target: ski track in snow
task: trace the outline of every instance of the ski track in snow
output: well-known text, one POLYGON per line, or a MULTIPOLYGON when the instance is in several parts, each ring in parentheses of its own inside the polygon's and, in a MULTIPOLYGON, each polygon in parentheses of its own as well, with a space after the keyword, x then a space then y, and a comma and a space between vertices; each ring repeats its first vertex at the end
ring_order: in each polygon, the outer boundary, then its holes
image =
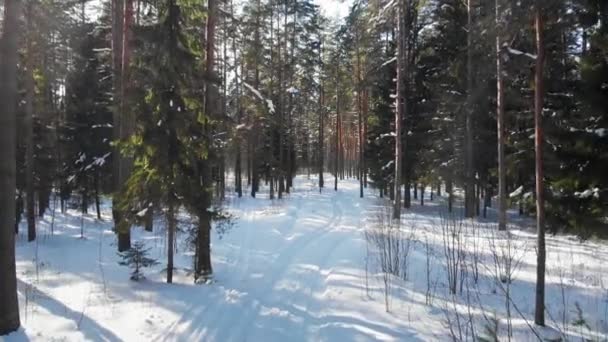
MULTIPOLYGON (((213 233, 212 252, 215 278, 211 284, 195 285, 188 270, 192 268, 192 255, 185 247, 185 233, 179 233, 174 284, 165 284, 166 246, 162 220, 157 220, 154 233, 150 234, 137 227, 132 230, 133 240, 143 240, 161 264, 145 271, 147 279, 138 283, 129 281, 128 269, 117 264, 115 237, 111 230, 111 207, 104 201, 103 221, 96 220, 92 214, 82 217, 75 209, 56 216, 54 235, 50 235, 49 216, 39 221, 38 243, 27 243, 22 233, 17 238, 17 269, 19 281, 19 295, 24 329, 0 341, 172 341, 409 341, 450 340, 442 309, 445 287, 441 254, 432 261, 438 287, 436 305, 425 305, 426 272, 424 247, 417 242, 411 251, 407 281, 395 282, 390 314, 385 311, 381 275, 370 269, 368 294, 366 290, 365 270, 366 246, 364 228, 376 218, 379 202, 370 188, 363 199, 359 198, 359 182, 354 180, 339 181, 339 192, 327 187, 319 194, 315 178, 300 176, 295 179, 294 190, 283 199, 268 200, 268 187, 263 187, 256 198, 228 198, 227 209, 236 216, 235 226, 221 238, 213 233), (79 239, 81 223, 85 225, 84 230, 85 239, 79 239), (36 250, 40 275, 36 277, 36 250)), ((556 285, 555 271, 561 269, 566 275, 570 321, 575 318, 574 303, 580 303, 594 330, 608 331, 608 291, 604 288, 608 259, 605 246, 594 243, 574 244, 571 237, 548 237, 548 308, 556 311, 560 306, 559 289, 556 285)), ((416 204, 403 215, 404 229, 415 229, 415 239, 421 241, 428 236, 436 249, 441 250, 441 237, 432 229, 439 219, 441 199, 421 207, 416 204)), ((512 287, 518 305, 529 316, 532 312, 529 296, 533 295, 535 250, 531 249, 512 287)), ((485 304, 492 310, 503 310, 504 304, 487 283, 480 288, 485 304)), ((513 231, 524 245, 533 246, 534 233, 524 229, 513 231)), ((527 328, 520 319, 516 330, 525 333, 527 328)), ((333 177, 327 175, 328 184, 333 184, 333 177)), ((23 221, 20 230, 27 231, 23 221)), ((480 220, 482 225, 493 222, 480 220)), ((518 221, 512 214, 509 220, 518 221)))
MULTIPOLYGON (((215 303, 196 303, 175 322, 169 332, 157 340, 163 341, 177 339, 185 341, 204 339, 208 338, 219 341, 249 341, 248 337, 269 315, 294 320, 295 315, 291 311, 298 310, 303 314, 309 310, 310 303, 304 298, 297 298, 302 295, 310 297, 323 294, 327 285, 323 286, 332 271, 323 272, 327 266, 331 255, 336 252, 337 247, 348 242, 342 235, 337 235, 345 219, 342 204, 359 200, 354 193, 339 192, 332 195, 333 190, 325 189, 326 194, 313 193, 313 198, 329 198, 331 211, 329 217, 322 216, 319 221, 328 221, 317 227, 301 229, 297 222, 308 219, 307 215, 314 215, 321 205, 316 201, 305 201, 311 192, 296 191, 286 197, 295 202, 295 210, 288 209, 289 219, 280 228, 288 237, 288 243, 277 247, 279 251, 272 265, 253 263, 259 251, 251 247, 252 233, 253 229, 251 224, 256 214, 255 209, 248 207, 244 215, 244 223, 237 230, 243 236, 237 257, 237 265, 243 265, 238 269, 225 275, 229 278, 221 280, 222 286, 235 286, 237 292, 246 290, 251 284, 237 315, 225 313, 227 305, 219 300, 215 303), (226 327, 237 322, 236 327, 222 331, 207 332, 203 334, 188 335, 192 322, 202 322, 211 327, 226 327), (305 275, 298 272, 298 268, 303 265, 317 269, 319 273, 309 279, 304 280, 305 275), (303 293, 289 293, 292 297, 280 293, 287 291, 290 286, 303 293), (208 306, 198 314, 192 315, 199 306, 208 306), (261 274, 265 276, 256 280, 247 279, 261 274), (318 285, 312 287, 311 282, 318 285), (264 271, 260 266, 268 269, 264 271)), ((287 338, 292 335, 304 337, 310 335, 302 321, 295 318, 296 322, 301 322, 292 330, 286 330, 281 338, 287 338)), ((346 220, 350 223, 361 218, 356 215, 346 220)), ((264 328, 259 337, 261 340, 267 332, 264 328)), ((358 238, 359 234, 353 234, 352 238, 358 238)))

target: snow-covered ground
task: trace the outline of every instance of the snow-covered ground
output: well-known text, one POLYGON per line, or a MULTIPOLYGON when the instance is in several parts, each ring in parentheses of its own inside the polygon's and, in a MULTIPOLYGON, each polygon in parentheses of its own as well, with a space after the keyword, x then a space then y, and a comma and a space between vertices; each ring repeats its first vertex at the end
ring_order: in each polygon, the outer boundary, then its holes
MULTIPOLYGON (((505 265, 500 260, 513 260, 510 284, 513 340, 536 340, 535 332, 546 337, 548 331, 526 325, 533 319, 536 257, 533 232, 526 228, 528 221, 520 220, 509 236, 495 232, 490 221, 465 224, 457 239, 464 252, 457 272, 465 274, 455 296, 448 294, 445 246, 440 214, 444 209, 440 198, 431 203, 428 198, 424 207, 417 205, 403 214, 401 241, 409 241, 405 281, 400 277, 383 277, 381 258, 376 243, 368 242, 382 227, 383 200, 376 198, 370 190, 362 200, 358 195, 358 182, 354 180, 341 181, 338 193, 328 188, 319 194, 315 180, 304 177, 297 177, 294 191, 283 200, 270 201, 264 194, 255 198, 228 199, 228 209, 236 218, 234 226, 221 237, 214 232, 212 251, 215 278, 212 284, 194 285, 191 277, 192 253, 188 250, 183 232, 178 234, 175 284, 165 284, 163 271, 166 255, 165 237, 160 219, 153 234, 134 227, 132 239, 144 241, 161 264, 145 271, 147 279, 140 282, 129 281, 129 269, 119 266, 109 207, 104 207, 103 220, 71 210, 64 215, 56 213, 51 236, 51 216, 47 215, 40 223, 37 243, 27 243, 22 233, 18 238, 17 255, 18 286, 23 329, 3 339, 7 341, 82 341, 372 341, 376 340, 399 341, 451 340, 453 335, 470 334, 470 320, 478 335, 487 335, 493 317, 497 317, 501 336, 508 336, 504 290, 508 284, 496 280, 496 266, 505 265), (391 280, 391 298, 388 313, 384 299, 385 279, 391 280), (480 272, 477 283, 473 281, 475 268, 480 272), (84 226, 84 239, 79 237, 84 226)), ((608 247, 594 242, 579 243, 573 236, 548 237, 547 304, 547 322, 555 333, 579 340, 582 335, 594 341, 606 341, 608 329, 608 247)))

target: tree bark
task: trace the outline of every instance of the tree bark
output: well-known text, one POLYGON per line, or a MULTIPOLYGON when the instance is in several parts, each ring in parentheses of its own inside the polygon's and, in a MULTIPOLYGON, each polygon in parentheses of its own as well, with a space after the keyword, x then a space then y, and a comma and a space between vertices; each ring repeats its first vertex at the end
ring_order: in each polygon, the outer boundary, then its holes
MULTIPOLYGON (((319 192, 321 193, 324 186, 324 178, 323 174, 324 170, 324 125, 325 103, 325 78, 322 76, 321 83, 319 105, 319 139, 318 143, 319 147, 318 157, 319 159, 318 163, 319 181, 318 185, 319 187, 319 192)), ((319 64, 322 65, 323 57, 323 40, 320 44, 319 57, 319 64)))
POLYGON ((340 146, 340 131, 341 127, 340 122, 340 84, 339 80, 340 66, 339 60, 336 69, 336 116, 335 139, 335 171, 334 190, 338 192, 338 179, 340 171, 340 155, 341 151, 340 146))
POLYGON ((465 217, 471 218, 475 216, 475 209, 474 205, 475 199, 475 192, 473 172, 473 129, 472 125, 473 103, 473 99, 472 95, 473 89, 473 48, 472 44, 473 26, 472 0, 467 0, 467 104, 465 112, 465 217))
POLYGON ((4 5, 3 33, 0 48, 0 105, 0 161, 0 212, 0 332, 1 336, 19 329, 20 323, 17 290, 16 268, 15 261, 15 236, 14 231, 16 205, 15 201, 16 185, 16 126, 17 80, 18 23, 20 15, 21 0, 5 0, 4 5))
MULTIPOLYGON (((199 214, 198 232, 199 249, 198 257, 196 263, 196 269, 195 280, 202 276, 206 278, 212 275, 210 249, 210 237, 211 217, 207 211, 211 204, 212 179, 211 175, 210 156, 206 156, 208 158, 200 163, 201 167, 203 191, 203 201, 202 206, 205 213, 199 214)), ((214 71, 215 55, 214 56, 215 42, 216 14, 216 0, 208 0, 208 8, 206 46, 206 60, 205 69, 207 75, 213 75, 214 71)), ((205 90, 205 113, 213 118, 214 110, 212 102, 212 92, 213 86, 208 84, 205 90)), ((204 126, 207 142, 207 146, 211 147, 211 128, 208 122, 204 126)))
MULTIPOLYGON (((254 114, 252 122, 253 129, 250 135, 251 155, 248 157, 251 161, 251 197, 256 198, 256 193, 259 189, 259 173, 257 161, 257 152, 256 150, 258 137, 257 136, 257 119, 254 114)), ((260 18, 261 4, 260 0, 256 0, 256 24, 254 36, 254 43, 256 47, 259 47, 261 38, 260 29, 261 22, 260 18)), ((255 81, 254 79, 255 89, 259 89, 260 85, 260 68, 259 53, 256 53, 254 61, 255 69, 255 81)))
MULTIPOLYGON (((285 146, 284 127, 285 106, 284 101, 284 69, 285 71, 282 52, 283 45, 280 28, 281 24, 280 11, 277 11, 277 29, 278 51, 277 55, 278 59, 279 76, 278 89, 279 104, 278 117, 278 154, 279 158, 278 167, 278 174, 276 178, 278 181, 278 198, 283 199, 283 193, 285 189, 284 184, 284 173, 286 169, 285 167, 284 150, 285 146)), ((285 34, 286 32, 286 28, 284 24, 285 34)))
POLYGON ((403 87, 404 65, 404 37, 405 33, 404 16, 404 5, 403 0, 399 0, 397 7, 398 14, 397 15, 397 68, 396 104, 395 127, 395 155, 394 194, 393 219, 399 220, 401 216, 401 193, 400 189, 401 185, 402 165, 402 121, 404 110, 403 87))
POLYGON ((420 205, 423 206, 424 206, 425 187, 425 184, 421 184, 420 187, 420 205))
POLYGON ((502 29, 502 23, 501 12, 499 4, 499 0, 495 0, 496 40, 496 53, 497 75, 497 114, 498 166, 498 220, 499 230, 504 231, 507 229, 506 216, 507 205, 506 192, 506 171, 505 148, 505 107, 502 56, 503 52, 501 39, 502 29))
POLYGON ((174 254, 174 239, 175 231, 177 227, 176 220, 175 205, 176 201, 173 189, 170 189, 169 192, 168 202, 167 217, 167 221, 168 225, 167 230, 167 272, 166 283, 173 283, 174 254))
MULTIPOLYGON (((122 97, 124 93, 123 88, 124 84, 123 77, 124 65, 124 57, 123 49, 125 46, 125 0, 112 0, 112 41, 113 63, 113 72, 114 94, 113 101, 114 111, 113 115, 114 127, 114 136, 115 140, 120 140, 124 138, 124 122, 123 101, 122 97)), ((130 249, 130 229, 129 224, 125 222, 124 217, 117 205, 117 197, 121 190, 125 180, 124 158, 122 157, 118 148, 114 149, 114 185, 115 197, 113 200, 113 215, 118 242, 118 251, 125 251, 130 249)))
POLYGON ((362 83, 361 70, 362 66, 360 52, 359 30, 356 24, 355 27, 356 60, 357 66, 357 101, 358 123, 359 158, 358 173, 360 189, 360 198, 364 198, 364 147, 363 124, 363 103, 362 94, 363 88, 362 83))
MULTIPOLYGON (((240 75, 238 68, 240 64, 238 58, 237 41, 237 37, 234 35, 232 43, 233 56, 235 60, 235 71, 236 93, 237 127, 240 126, 242 120, 241 95, 242 72, 240 75)), ((236 140, 235 175, 235 186, 238 197, 241 198, 243 193, 242 188, 242 154, 241 150, 242 140, 238 131, 237 132, 236 140)), ((231 15, 234 16, 234 5, 233 0, 231 0, 230 5, 231 15)))
POLYGON ((24 123, 25 129, 26 155, 25 159, 26 166, 25 170, 26 190, 26 214, 28 229, 28 241, 32 241, 36 239, 36 224, 35 201, 34 176, 34 136, 33 132, 34 128, 33 118, 34 114, 34 96, 35 88, 34 80, 33 31, 33 13, 32 8, 33 4, 29 1, 26 6, 27 17, 26 58, 26 67, 25 84, 26 88, 25 107, 25 118, 24 123))
POLYGON ((154 222, 154 205, 150 204, 144 218, 145 222, 144 223, 144 227, 145 231, 149 232, 153 232, 154 222))
POLYGON ((210 244, 211 221, 210 214, 206 209, 199 212, 199 235, 197 239, 197 258, 195 264, 195 282, 202 278, 203 281, 212 275, 212 270, 210 244))
POLYGON ((448 212, 452 213, 451 212, 453 211, 453 197, 454 199, 453 190, 453 182, 451 176, 446 180, 446 191, 448 195, 448 212))
POLYGON ((535 323, 540 326, 545 326, 544 312, 545 310, 545 267, 546 257, 545 234, 545 219, 543 171, 543 136, 542 117, 544 101, 544 81, 543 77, 544 71, 545 54, 544 39, 544 21, 540 1, 536 0, 535 9, 536 45, 537 52, 535 74, 535 99, 534 104, 535 138, 536 189, 537 223, 537 275, 536 292, 535 323))
POLYGON ((95 189, 95 202, 97 218, 99 220, 101 220, 100 198, 99 170, 95 172, 94 180, 95 184, 94 183, 95 189))

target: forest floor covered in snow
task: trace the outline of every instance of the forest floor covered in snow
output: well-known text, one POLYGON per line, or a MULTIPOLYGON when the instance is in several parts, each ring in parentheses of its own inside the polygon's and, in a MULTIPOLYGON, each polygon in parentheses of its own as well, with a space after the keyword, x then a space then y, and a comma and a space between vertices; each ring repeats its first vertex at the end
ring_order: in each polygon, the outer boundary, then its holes
POLYGON ((132 235, 134 241, 143 241, 160 264, 144 271, 147 278, 139 282, 130 281, 128 268, 119 265, 109 206, 103 206, 102 221, 73 209, 39 220, 37 242, 28 243, 23 233, 17 237, 17 270, 22 329, 0 340, 11 341, 342 341, 421 341, 462 339, 497 334, 501 340, 532 341, 550 336, 576 340, 606 341, 608 336, 608 246, 601 242, 580 242, 573 236, 547 236, 547 323, 551 328, 541 329, 533 325, 536 262, 535 237, 531 221, 511 215, 510 233, 498 233, 492 220, 460 221, 446 215, 443 199, 427 200, 424 207, 417 204, 403 214, 399 230, 388 218, 386 202, 369 190, 363 199, 359 198, 358 180, 341 180, 338 193, 328 188, 319 193, 316 179, 298 176, 294 190, 285 199, 270 201, 264 191, 256 198, 228 198, 227 209, 235 218, 232 228, 222 234, 213 233, 212 250, 214 277, 212 283, 195 285, 192 276, 192 253, 189 249, 185 232, 178 232, 174 284, 165 284, 166 242, 162 220, 157 220, 153 234, 134 227, 132 235))

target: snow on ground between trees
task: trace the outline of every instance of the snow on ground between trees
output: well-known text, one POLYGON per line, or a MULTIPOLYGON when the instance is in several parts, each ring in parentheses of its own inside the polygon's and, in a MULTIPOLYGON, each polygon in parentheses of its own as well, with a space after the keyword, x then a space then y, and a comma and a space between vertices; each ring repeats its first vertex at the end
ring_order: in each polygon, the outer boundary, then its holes
MULTIPOLYGON (((501 263, 493 260, 513 260, 510 285, 513 338, 519 341, 538 340, 520 313, 532 324, 534 309, 535 255, 534 232, 525 228, 531 223, 511 215, 518 228, 512 227, 511 235, 499 234, 490 220, 463 225, 458 234, 462 253, 462 291, 459 285, 454 296, 449 294, 444 223, 448 221, 440 198, 422 207, 417 205, 404 213, 399 235, 410 243, 407 258, 399 268, 404 277, 384 275, 377 245, 369 239, 370 233, 382 228, 384 204, 369 191, 364 199, 358 198, 358 180, 340 181, 338 193, 328 188, 319 195, 315 180, 297 177, 293 193, 287 199, 271 201, 266 197, 228 199, 228 210, 237 217, 234 227, 220 237, 214 232, 212 249, 215 277, 212 284, 194 285, 191 274, 192 254, 188 249, 185 232, 178 232, 175 284, 164 284, 166 244, 162 220, 157 219, 154 233, 144 232, 142 228, 133 228, 134 240, 144 241, 160 264, 144 271, 147 278, 140 282, 129 281, 129 268, 119 266, 108 203, 103 207, 103 221, 97 221, 93 215, 82 216, 75 210, 56 214, 51 235, 51 216, 47 215, 40 223, 38 242, 27 243, 23 235, 19 235, 17 245, 17 273, 23 329, 3 339, 7 341, 39 340, 146 341, 408 341, 449 340, 460 331, 470 334, 468 322, 472 319, 476 335, 487 334, 494 317, 498 318, 498 334, 508 335, 504 290, 507 283, 499 281, 505 272, 495 270, 501 263), (384 293, 387 278, 391 287, 388 313, 384 293), (80 238, 81 224, 84 228, 84 239, 80 238), (477 284, 472 280, 477 272, 477 284)), ((547 296, 548 323, 553 329, 534 329, 540 335, 553 334, 603 341, 608 337, 608 249, 604 244, 593 242, 580 243, 571 236, 548 237, 547 296)))

